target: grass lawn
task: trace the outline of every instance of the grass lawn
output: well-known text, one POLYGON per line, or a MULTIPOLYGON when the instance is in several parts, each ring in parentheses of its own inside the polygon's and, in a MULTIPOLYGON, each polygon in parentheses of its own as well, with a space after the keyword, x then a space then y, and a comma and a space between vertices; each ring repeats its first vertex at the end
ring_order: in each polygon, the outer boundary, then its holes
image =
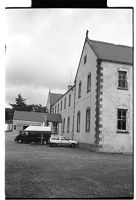
POLYGON ((132 155, 98 153, 82 150, 77 148, 49 147, 45 145, 41 145, 19 144, 13 141, 14 137, 11 136, 12 133, 6 133, 6 147, 5 170, 5 188, 6 198, 107 198, 117 198, 124 197, 126 198, 133 197, 133 168, 132 155))

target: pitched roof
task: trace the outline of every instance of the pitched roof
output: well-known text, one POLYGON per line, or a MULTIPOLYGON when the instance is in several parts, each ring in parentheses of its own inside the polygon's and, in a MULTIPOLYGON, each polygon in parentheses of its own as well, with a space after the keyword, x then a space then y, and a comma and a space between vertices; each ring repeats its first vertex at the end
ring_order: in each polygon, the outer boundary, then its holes
POLYGON ((53 105, 58 101, 63 97, 71 90, 74 90, 72 89, 76 86, 74 85, 69 88, 71 89, 69 89, 57 99, 57 101, 56 101, 51 105, 53 105))
POLYGON ((61 114, 59 114, 47 113, 47 120, 50 122, 62 122, 61 114))
POLYGON ((53 105, 63 94, 54 93, 50 93, 50 104, 53 105))
POLYGON ((33 112, 23 111, 15 111, 14 114, 13 120, 19 120, 28 121, 41 122, 45 121, 45 119, 46 113, 33 112))
POLYGON ((98 58, 103 60, 117 62, 129 64, 132 64, 133 62, 133 57, 132 55, 133 51, 132 47, 125 46, 121 45, 117 45, 109 43, 98 41, 96 41, 88 39, 87 41, 88 41, 91 47, 95 53, 98 58))

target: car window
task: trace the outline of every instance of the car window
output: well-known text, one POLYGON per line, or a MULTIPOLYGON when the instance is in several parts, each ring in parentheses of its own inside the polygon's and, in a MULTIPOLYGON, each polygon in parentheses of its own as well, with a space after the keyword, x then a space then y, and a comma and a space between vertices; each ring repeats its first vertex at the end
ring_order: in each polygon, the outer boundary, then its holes
POLYGON ((51 137, 52 140, 59 140, 59 137, 51 137))
POLYGON ((69 139, 65 137, 61 137, 61 140, 69 140, 69 139))

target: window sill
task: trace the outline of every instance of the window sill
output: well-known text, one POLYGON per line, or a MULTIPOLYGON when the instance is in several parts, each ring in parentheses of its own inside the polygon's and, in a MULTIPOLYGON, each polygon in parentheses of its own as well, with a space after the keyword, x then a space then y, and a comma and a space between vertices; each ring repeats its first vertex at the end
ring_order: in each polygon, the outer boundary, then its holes
POLYGON ((129 134, 129 131, 125 131, 117 130, 116 133, 123 134, 129 134))
POLYGON ((122 90, 128 90, 128 88, 117 87, 117 89, 122 90))

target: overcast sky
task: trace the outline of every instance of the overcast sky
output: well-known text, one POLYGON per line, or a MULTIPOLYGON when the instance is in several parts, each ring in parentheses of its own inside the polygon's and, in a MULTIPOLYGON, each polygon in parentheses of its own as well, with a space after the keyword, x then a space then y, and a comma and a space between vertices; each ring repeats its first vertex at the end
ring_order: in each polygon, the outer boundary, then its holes
POLYGON ((20 92, 24 98, 27 99, 27 103, 41 104, 45 106, 47 101, 48 91, 63 93, 67 91, 67 85, 73 84, 81 53, 84 42, 87 28, 89 31, 89 37, 90 39, 125 45, 132 46, 132 10, 126 9, 8 9, 6 12, 7 35, 6 70, 6 107, 9 103, 13 103, 20 92))

